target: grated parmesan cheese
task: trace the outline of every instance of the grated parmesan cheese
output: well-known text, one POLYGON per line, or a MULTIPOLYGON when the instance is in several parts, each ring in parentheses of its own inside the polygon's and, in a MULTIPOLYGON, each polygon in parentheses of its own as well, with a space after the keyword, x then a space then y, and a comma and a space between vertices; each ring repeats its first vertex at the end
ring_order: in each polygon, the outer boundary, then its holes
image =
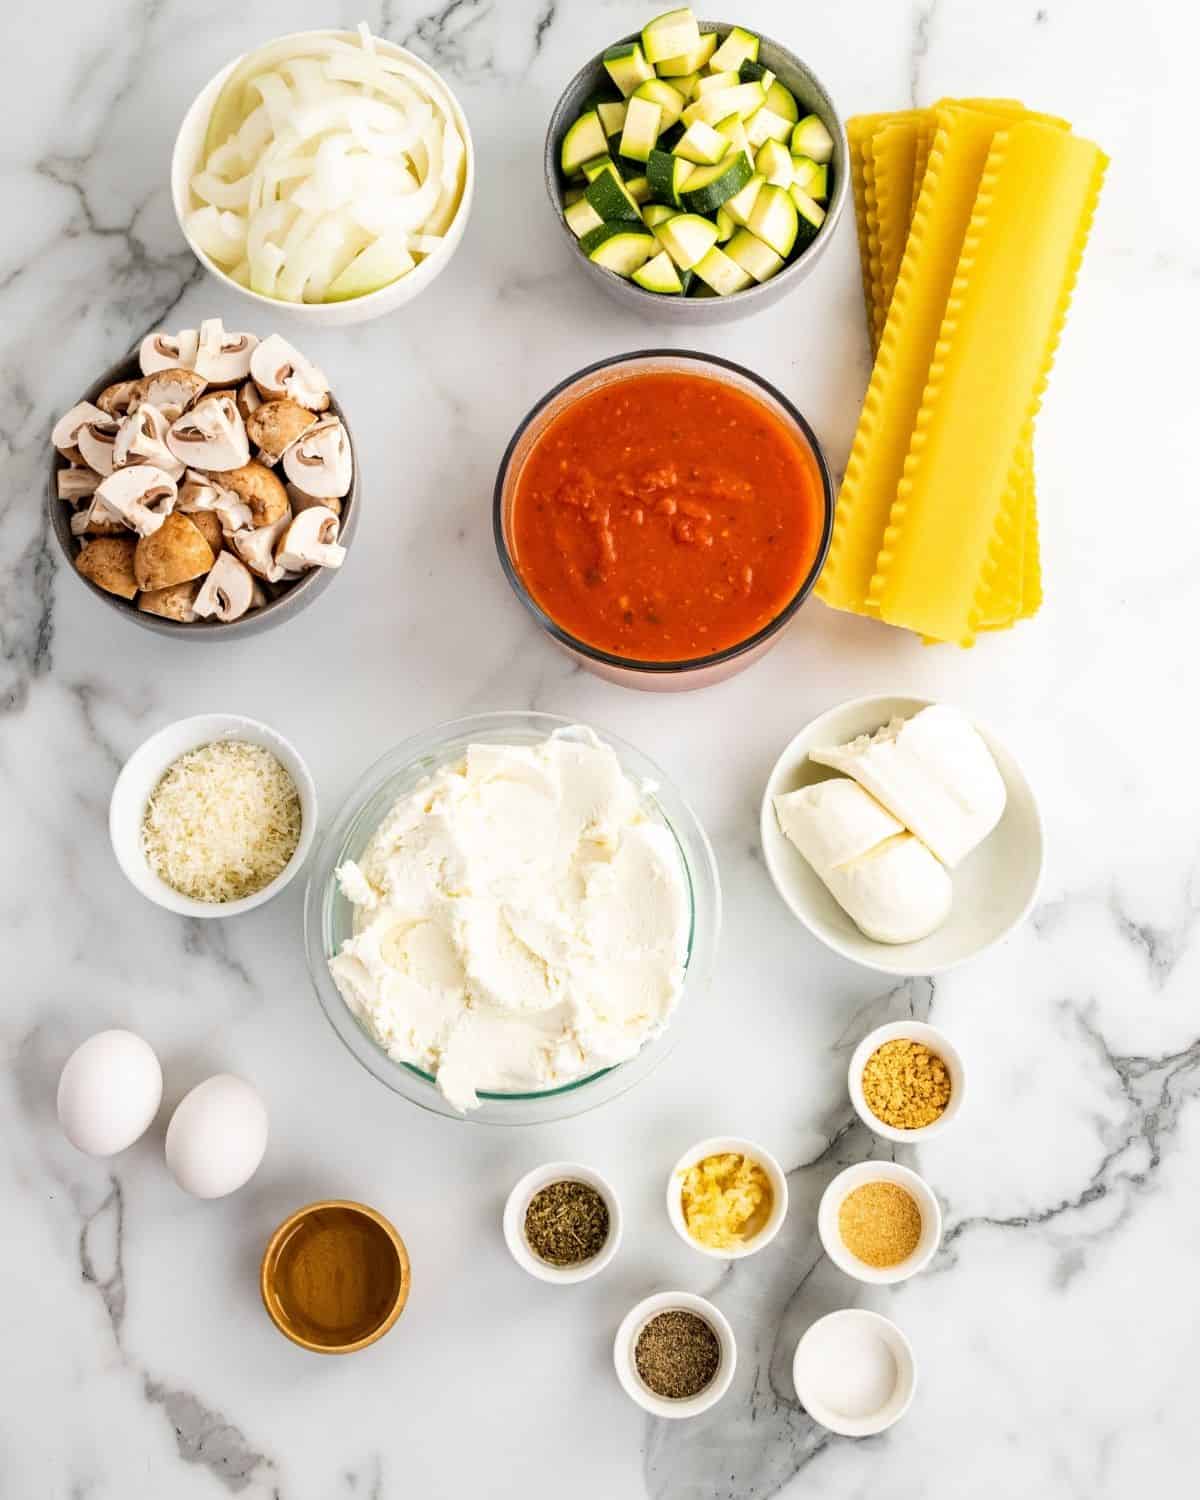
POLYGON ((142 824, 142 846, 150 867, 164 882, 183 895, 199 901, 225 903, 249 896, 264 888, 282 872, 298 845, 302 823, 299 797, 294 782, 279 760, 262 746, 235 740, 222 740, 188 751, 169 767, 147 801, 142 824))

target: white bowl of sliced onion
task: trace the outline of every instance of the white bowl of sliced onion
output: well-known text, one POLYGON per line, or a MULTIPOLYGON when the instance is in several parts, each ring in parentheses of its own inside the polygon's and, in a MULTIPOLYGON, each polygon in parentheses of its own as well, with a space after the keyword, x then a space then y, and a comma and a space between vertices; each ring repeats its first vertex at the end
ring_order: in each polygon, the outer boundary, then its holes
POLYGON ((342 325, 373 319, 409 302, 442 273, 461 241, 471 206, 475 173, 473 144, 463 110, 440 76, 408 50, 370 34, 365 25, 357 31, 319 30, 288 35, 234 60, 211 80, 192 103, 178 132, 172 160, 172 199, 181 230, 198 259, 215 276, 256 301, 293 308, 310 323, 342 325))

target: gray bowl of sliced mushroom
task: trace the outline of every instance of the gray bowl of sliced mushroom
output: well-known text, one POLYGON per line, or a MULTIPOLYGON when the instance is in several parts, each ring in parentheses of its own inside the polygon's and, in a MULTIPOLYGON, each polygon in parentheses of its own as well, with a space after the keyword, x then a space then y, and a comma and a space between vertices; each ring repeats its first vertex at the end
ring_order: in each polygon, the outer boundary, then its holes
POLYGON ((214 318, 189 331, 149 333, 136 351, 109 370, 53 427, 49 502, 54 531, 76 575, 94 594, 141 626, 170 635, 253 634, 281 623, 312 602, 329 585, 343 561, 357 521, 359 486, 357 454, 346 418, 323 373, 282 337, 229 332, 214 318))

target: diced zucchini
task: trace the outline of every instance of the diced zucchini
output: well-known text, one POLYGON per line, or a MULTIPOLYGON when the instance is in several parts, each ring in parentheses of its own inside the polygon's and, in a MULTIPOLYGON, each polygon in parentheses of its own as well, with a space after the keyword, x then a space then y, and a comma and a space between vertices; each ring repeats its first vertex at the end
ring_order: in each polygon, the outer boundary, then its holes
POLYGON ((655 78, 639 86, 632 97, 646 99, 660 106, 662 113, 660 131, 670 128, 679 120, 686 103, 685 96, 673 85, 662 80, 655 78))
POLYGON ((804 191, 793 185, 788 195, 798 217, 798 231, 801 247, 806 246, 815 236, 825 221, 825 210, 804 191))
POLYGON ((563 195, 564 207, 569 207, 583 198, 584 194, 584 189, 577 186, 565 189, 563 195))
POLYGON ((713 222, 698 215, 685 213, 663 222, 656 229, 655 234, 680 270, 691 270, 715 244, 718 230, 713 222))
POLYGON ((603 222, 624 221, 640 221, 640 209, 614 167, 610 164, 591 180, 585 192, 585 200, 594 210, 603 222))
POLYGON ((810 114, 796 124, 791 135, 791 150, 793 155, 807 155, 819 165, 827 163, 832 159, 834 144, 832 136, 822 121, 814 114, 810 114))
POLYGON ((798 231, 798 217, 797 208, 787 190, 764 183, 758 193, 746 227, 780 256, 786 258, 791 252, 796 240, 798 231))
POLYGON ((740 81, 745 82, 758 81, 762 82, 764 90, 768 90, 777 77, 772 71, 756 61, 746 60, 740 66, 738 70, 740 81))
POLYGON ((660 77, 675 80, 699 71, 708 63, 716 50, 720 37, 714 32, 702 34, 699 46, 693 51, 674 58, 664 59, 656 64, 656 71, 660 77))
POLYGON ((807 193, 811 191, 811 186, 817 179, 817 174, 822 170, 811 158, 801 155, 792 155, 793 183, 807 193))
POLYGON ((581 239, 585 235, 605 222, 600 213, 584 197, 564 209, 564 220, 575 235, 581 239))
POLYGON ((794 172, 792 158, 785 145, 773 140, 768 140, 759 149, 755 157, 755 168, 771 185, 788 188, 794 179, 794 172))
POLYGON ((626 223, 604 223, 585 236, 579 243, 589 259, 607 269, 627 278, 658 250, 658 242, 654 235, 640 224, 636 226, 626 223))
POLYGON ((670 152, 685 133, 685 127, 680 121, 673 126, 661 131, 657 145, 659 149, 665 152, 670 152))
POLYGON ((642 213, 645 224, 652 229, 669 219, 677 216, 678 210, 668 204, 660 203, 649 203, 644 206, 642 213))
POLYGON ((714 53, 709 65, 711 71, 738 70, 743 62, 758 60, 760 41, 759 37, 735 25, 714 53))
POLYGON ((692 92, 692 98, 701 98, 705 94, 715 90, 736 87, 741 81, 736 71, 711 74, 699 74, 692 92))
POLYGON ((627 193, 639 207, 643 204, 648 203, 652 195, 650 186, 647 177, 643 176, 627 179, 624 185, 627 193))
POLYGON ((694 169, 693 164, 681 156, 668 153, 657 148, 651 152, 646 165, 647 178, 653 199, 679 207, 683 188, 694 169))
POLYGON ((586 113, 593 110, 598 110, 599 104, 613 101, 615 91, 609 81, 606 81, 586 95, 579 105, 579 114, 586 113))
POLYGON ((715 214, 716 210, 746 186, 753 174, 753 168, 744 151, 734 149, 723 160, 715 165, 698 167, 689 178, 682 195, 683 206, 689 213, 715 214))
POLYGON ((717 243, 723 244, 730 240, 737 230, 737 225, 723 205, 716 210, 716 221, 718 230, 717 243))
POLYGON ((608 168, 617 171, 616 165, 612 157, 606 154, 583 163, 582 172, 589 183, 608 168))
POLYGON ((828 201, 828 181, 829 167, 827 163, 818 166, 808 186, 804 191, 815 200, 828 201))
POLYGON ((569 176, 580 170, 586 161, 606 153, 607 147, 606 136, 597 111, 593 110, 580 115, 568 129, 563 138, 560 157, 563 174, 569 176))
POLYGON ((756 173, 741 191, 725 203, 724 208, 738 225, 746 228, 758 194, 766 180, 756 173))
POLYGON ((763 105, 766 92, 758 82, 740 84, 728 89, 714 90, 692 103, 685 109, 682 118, 686 126, 698 119, 713 126, 733 113, 745 120, 763 105))
POLYGON ((602 102, 596 107, 606 139, 619 136, 623 128, 627 106, 624 100, 618 101, 602 102))
POLYGON ((680 295, 684 289, 677 269, 667 253, 664 249, 632 273, 632 280, 645 289, 656 293, 680 295))
POLYGON ((688 127, 673 149, 673 154, 687 161, 703 165, 712 165, 721 161, 731 147, 728 138, 708 125, 698 121, 688 127))
POLYGON ((694 91, 697 83, 703 75, 698 71, 683 75, 670 77, 667 81, 684 96, 685 101, 691 100, 694 96, 694 91))
POLYGON ((760 283, 770 279, 782 269, 785 263, 784 258, 744 228, 740 228, 725 246, 725 254, 760 283))
POLYGON ((655 146, 662 121, 662 106, 647 99, 638 97, 636 93, 628 101, 627 112, 620 141, 620 154, 630 159, 644 163, 655 146))
POLYGON ((719 134, 723 135, 732 147, 737 149, 748 150, 748 141, 747 134, 744 124, 738 116, 732 115, 717 124, 715 128, 719 134))
POLYGON ((792 122, 786 119, 764 104, 760 109, 747 120, 746 125, 749 144, 755 150, 770 139, 783 143, 787 142, 793 129, 792 122))
POLYGON ((701 40, 698 24, 690 6, 667 12, 651 20, 642 30, 641 37, 643 51, 648 62, 653 64, 691 54, 699 49, 701 40))
POLYGON ((694 267, 696 275, 719 296, 727 296, 739 291, 752 284, 753 277, 719 248, 715 244, 694 267))
POLYGON ((611 78, 626 100, 639 85, 655 76, 653 67, 646 59, 640 43, 636 41, 611 47, 603 54, 603 65, 611 78))
POLYGON ((774 79, 767 87, 765 105, 779 115, 787 119, 794 124, 799 118, 799 112, 795 96, 783 85, 774 79))

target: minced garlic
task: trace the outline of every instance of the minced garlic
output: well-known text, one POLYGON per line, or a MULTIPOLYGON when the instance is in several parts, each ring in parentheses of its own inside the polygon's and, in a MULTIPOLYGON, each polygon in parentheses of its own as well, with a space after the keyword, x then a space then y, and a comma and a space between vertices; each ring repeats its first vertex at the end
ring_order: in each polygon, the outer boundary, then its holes
POLYGON ((712 1249, 732 1249, 751 1238, 763 1228, 771 1212, 773 1196, 770 1180, 761 1164, 739 1153, 722 1153, 705 1158, 682 1172, 682 1212, 689 1232, 700 1244, 712 1249))
POLYGON ((243 898, 264 888, 282 872, 298 846, 301 829, 301 808, 296 786, 279 760, 262 746, 235 740, 221 740, 185 753, 168 768, 149 798, 142 819, 142 844, 150 868, 167 884, 185 896, 204 902, 225 903, 243 898))

